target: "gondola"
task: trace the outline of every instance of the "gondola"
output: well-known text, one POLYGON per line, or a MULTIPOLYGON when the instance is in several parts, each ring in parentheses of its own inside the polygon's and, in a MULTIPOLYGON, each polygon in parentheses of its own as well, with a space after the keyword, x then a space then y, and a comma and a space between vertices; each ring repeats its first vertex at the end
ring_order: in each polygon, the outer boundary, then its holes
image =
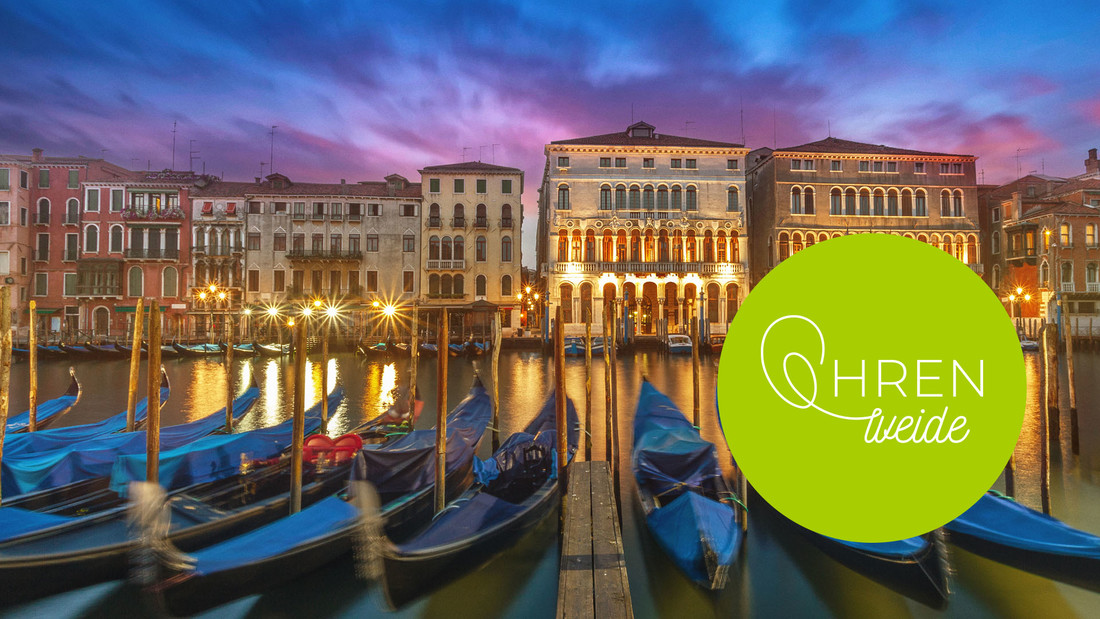
MULTIPOLYGON (((122 353, 127 357, 132 356, 132 348, 121 344, 115 343, 113 345, 115 349, 122 353)), ((148 349, 145 347, 143 345, 140 351, 140 357, 145 360, 148 356, 148 349)), ((174 348, 172 353, 175 353, 174 348)))
POLYGON ((65 358, 69 356, 68 353, 59 346, 55 346, 37 345, 38 357, 45 359, 52 359, 65 358))
POLYGON ((73 346, 62 343, 57 346, 71 358, 77 360, 88 360, 98 358, 99 354, 83 346, 73 346))
POLYGON ((1100 592, 1100 537, 1071 527, 1065 523, 1007 498, 987 493, 962 515, 946 525, 949 541, 962 548, 996 561, 1049 578, 1100 592))
POLYGON ((477 342, 470 340, 465 343, 464 350, 467 357, 478 357, 484 355, 490 346, 486 343, 477 342))
MULTIPOLYGON (((564 338, 564 348, 566 356, 579 357, 586 357, 586 349, 585 338, 577 336, 572 336, 564 338)), ((602 336, 593 336, 591 339, 592 356, 602 356, 604 347, 602 336)))
POLYGON ((449 344, 448 346, 449 356, 453 357, 457 357, 462 356, 465 352, 465 346, 462 344, 449 344))
POLYGON ((393 356, 398 357, 408 356, 410 348, 408 343, 396 343, 391 346, 392 350, 393 356))
POLYGON ((251 344, 238 344, 233 346, 235 355, 244 356, 255 356, 258 354, 253 345, 251 344))
POLYGON ((253 347, 260 356, 267 357, 281 357, 289 354, 289 345, 279 345, 281 344, 266 345, 255 343, 253 343, 253 347))
MULTIPOLYGON (((0 509, 0 524, 5 540, 0 542, 0 578, 5 591, 0 606, 126 576, 129 554, 140 546, 128 528, 125 504, 82 517, 79 506, 49 513, 15 509, 0 509)), ((290 473, 289 458, 242 473, 243 459, 241 441, 232 441, 253 433, 201 438, 208 443, 198 450, 182 448, 161 454, 162 483, 187 478, 195 482, 171 494, 168 537, 179 549, 190 550, 212 544, 285 515, 289 502, 290 473), (226 439, 219 445, 209 445, 211 439, 226 439)), ((339 490, 345 484, 346 472, 336 476, 317 467, 304 468, 302 502, 304 507, 339 490)), ((128 481, 144 478, 144 460, 132 456, 121 457, 112 476, 112 488, 125 487, 128 481), (118 464, 129 458, 130 462, 119 468, 118 464)), ((279 435, 282 447, 289 446, 293 421, 289 420, 280 425, 252 432, 279 435)), ((321 425, 319 403, 306 416, 306 433, 321 425)), ((328 396, 333 408, 343 396, 343 389, 338 389, 328 396)), ((261 440, 254 440, 250 447, 261 447, 261 440)))
MULTIPOLYGON (((79 401, 82 391, 81 386, 75 375, 75 371, 71 366, 69 370, 71 380, 70 385, 60 397, 38 404, 36 412, 36 430, 43 430, 47 428, 71 410, 79 401)), ((30 420, 30 410, 22 413, 9 417, 6 424, 6 435, 11 435, 28 432, 30 420)))
POLYGON ((750 503, 754 514, 769 512, 774 522, 795 531, 831 558, 895 591, 930 607, 940 609, 945 608, 950 592, 948 560, 941 533, 936 532, 893 542, 863 543, 840 540, 815 533, 791 521, 777 511, 750 486, 750 503))
MULTIPOLYGON (((350 551, 361 522, 359 510, 347 502, 345 496, 327 498, 298 513, 220 544, 203 549, 165 565, 165 577, 151 589, 171 613, 179 615, 193 614, 243 595, 274 586, 317 568, 350 551)), ((352 478, 371 482, 378 492, 384 529, 387 535, 404 539, 431 519, 434 510, 435 430, 419 430, 384 444, 366 446, 357 457, 352 478)), ((481 381, 476 379, 470 393, 448 416, 446 479, 447 496, 454 499, 472 483, 474 456, 490 419, 491 403, 481 381)))
MULTIPOLYGON (((18 434, 6 438, 3 451, 4 460, 27 457, 47 451, 65 448, 75 443, 95 437, 125 431, 127 423, 127 412, 123 411, 99 422, 18 434)), ((135 405, 135 424, 139 429, 145 422, 148 409, 146 399, 142 399, 135 405)), ((160 397, 162 405, 169 397, 170 387, 166 373, 162 370, 161 374, 160 397)))
MULTIPOLYGON (((173 345, 162 345, 160 355, 162 359, 171 358, 178 358, 184 355, 173 345)), ((143 350, 147 352, 148 348, 147 345, 143 345, 143 350)))
POLYGON ((396 403, 387 410, 374 418, 366 421, 350 431, 360 436, 365 440, 377 440, 407 434, 413 429, 424 407, 424 402, 417 398, 413 410, 408 410, 407 406, 403 408, 396 403))
MULTIPOLYGON (((74 443, 64 448, 43 452, 27 457, 6 459, 2 464, 2 486, 5 490, 5 506, 36 508, 62 503, 72 496, 82 494, 81 500, 89 501, 96 491, 106 489, 116 460, 121 456, 144 453, 147 447, 145 431, 136 431, 101 436, 74 443), (19 501, 19 495, 27 497, 26 501, 19 501)), ((201 438, 225 430, 225 408, 189 423, 160 428, 160 450, 166 452, 190 444, 201 438)), ((248 390, 234 400, 234 420, 239 421, 252 407, 259 398, 260 390, 254 381, 248 390)))
POLYGON ((422 342, 418 346, 420 356, 434 356, 438 355, 438 345, 434 343, 422 342))
POLYGON ((392 354, 385 342, 379 342, 374 344, 366 345, 361 344, 357 346, 357 353, 358 355, 370 358, 379 358, 388 357, 392 354))
POLYGON ((17 360, 25 360, 29 358, 30 351, 27 349, 14 347, 11 349, 13 358, 17 360))
MULTIPOLYGON (((477 464, 477 483, 445 508, 427 528, 405 542, 395 543, 387 537, 372 547, 380 553, 384 565, 382 584, 388 603, 396 608, 489 562, 494 556, 512 546, 552 512, 559 501, 560 486, 556 466, 557 432, 555 428, 555 395, 551 395, 533 421, 524 430, 509 437, 490 458, 477 464)), ((577 447, 579 428, 575 406, 567 399, 568 455, 570 461, 577 447)))
POLYGON ((221 346, 213 344, 191 345, 186 346, 174 343, 170 346, 181 356, 188 357, 200 357, 219 356, 224 354, 224 350, 221 346))
POLYGON ((127 356, 112 346, 99 346, 86 342, 83 346, 99 359, 121 359, 127 356))
POLYGON ((742 513, 718 463, 715 445, 704 439, 667 396, 661 393, 648 381, 643 381, 634 420, 633 471, 638 490, 637 494, 650 532, 667 555, 696 584, 711 590, 724 589, 732 565, 737 561, 743 542, 742 513))

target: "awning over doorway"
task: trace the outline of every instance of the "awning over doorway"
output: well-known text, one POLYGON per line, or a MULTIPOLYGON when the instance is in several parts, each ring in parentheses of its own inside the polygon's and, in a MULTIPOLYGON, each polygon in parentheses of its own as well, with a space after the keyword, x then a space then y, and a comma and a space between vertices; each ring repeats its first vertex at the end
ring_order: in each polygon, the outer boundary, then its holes
POLYGON ((116 313, 135 313, 136 309, 136 306, 117 306, 113 309, 115 309, 116 313))

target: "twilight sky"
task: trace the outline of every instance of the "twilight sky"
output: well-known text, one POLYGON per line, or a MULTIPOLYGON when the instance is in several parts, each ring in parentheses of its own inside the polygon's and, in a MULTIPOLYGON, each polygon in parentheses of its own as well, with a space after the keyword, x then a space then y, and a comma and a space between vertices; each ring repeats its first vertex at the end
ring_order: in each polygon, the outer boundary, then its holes
POLYGON ((6 2, 0 5, 0 55, 5 61, 0 86, 0 152, 23 153, 38 145, 53 155, 101 156, 127 167, 162 169, 171 165, 172 123, 178 121, 176 169, 187 169, 190 139, 199 153, 194 168, 246 181, 269 159, 269 127, 276 124, 274 168, 293 179, 326 182, 378 179, 395 171, 417 181, 420 166, 472 159, 494 160, 526 170, 524 263, 532 264, 535 202, 547 141, 623 130, 633 116, 656 125, 659 132, 741 142, 741 104, 748 147, 799 145, 831 135, 909 148, 975 154, 986 183, 1015 178, 1018 147, 1021 170, 1063 175, 1081 174, 1087 149, 1100 146, 1100 61, 1095 26, 1100 15, 1095 2, 872 2, 822 0, 777 2, 517 2, 239 1, 156 3, 142 1, 6 2))

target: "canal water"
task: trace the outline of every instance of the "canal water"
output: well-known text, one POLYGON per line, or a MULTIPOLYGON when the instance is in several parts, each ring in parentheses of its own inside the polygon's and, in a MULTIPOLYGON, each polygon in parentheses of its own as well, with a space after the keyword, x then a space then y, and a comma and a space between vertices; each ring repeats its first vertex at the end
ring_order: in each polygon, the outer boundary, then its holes
MULTIPOLYGON (((686 580, 649 537, 636 501, 630 469, 631 419, 643 376, 667 394, 690 416, 692 397, 690 358, 643 352, 619 361, 620 457, 623 536, 634 612, 638 617, 1025 617, 1100 616, 1100 594, 1030 575, 949 546, 954 575, 952 597, 943 611, 926 607, 834 561, 763 515, 749 518, 750 528, 741 564, 724 591, 716 594, 701 590, 686 580)), ((533 534, 483 568, 396 612, 388 611, 378 588, 355 578, 351 560, 334 563, 291 584, 214 609, 206 617, 511 617, 522 619, 554 616, 557 593, 558 549, 555 518, 548 518, 533 534)), ((1100 354, 1082 353, 1077 356, 1080 418, 1080 456, 1071 456, 1066 402, 1061 445, 1052 451, 1051 492, 1054 515, 1076 527, 1100 535, 1100 389, 1100 354)), ((329 360, 330 387, 343 384, 348 396, 335 412, 328 429, 335 436, 386 409, 391 388, 408 382, 409 360, 388 362, 338 354, 329 360)), ((536 413, 552 387, 552 361, 538 353, 504 351, 500 361, 501 436, 523 428, 536 413)), ((164 425, 189 421, 220 409, 225 403, 226 374, 220 361, 166 360, 173 393, 162 414, 164 425)), ((0 611, 3 616, 143 616, 152 613, 139 594, 122 582, 110 582, 0 611)), ((285 360, 254 358, 237 361, 233 372, 237 391, 253 379, 262 389, 261 399, 240 425, 241 431, 274 424, 289 417, 292 394, 286 389, 293 367, 285 360)), ((75 367, 85 389, 80 403, 59 425, 92 422, 126 408, 127 361, 79 362, 75 367)), ((1029 387, 1028 414, 1017 450, 1017 495, 1028 506, 1039 507, 1038 357, 1027 352, 1029 387)), ((726 455, 713 406, 717 358, 702 360, 703 432, 726 455)), ((450 360, 448 399, 452 407, 465 395, 476 373, 488 378, 489 360, 450 360)), ((593 365, 593 458, 604 459, 603 362, 593 365)), ((40 370, 40 400, 53 398, 67 387, 66 362, 43 361, 40 370)), ((418 372, 425 408, 419 426, 431 427, 435 408, 435 359, 423 359, 418 372)), ((566 361, 567 389, 583 419, 585 386, 583 359, 566 361)), ((26 410, 27 364, 15 364, 12 373, 12 412, 26 410)), ((307 407, 321 394, 321 366, 311 361, 307 407)))

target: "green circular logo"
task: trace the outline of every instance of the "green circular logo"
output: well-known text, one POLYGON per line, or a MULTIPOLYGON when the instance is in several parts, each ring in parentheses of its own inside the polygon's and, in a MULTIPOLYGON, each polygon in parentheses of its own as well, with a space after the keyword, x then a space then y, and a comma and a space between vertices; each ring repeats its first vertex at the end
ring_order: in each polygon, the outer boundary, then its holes
POLYGON ((758 493, 788 518, 823 535, 858 542, 893 541, 925 533, 951 521, 976 502, 995 481, 1010 456, 1019 435, 1025 410, 1026 386, 1022 351, 1010 318, 990 288, 965 265, 948 253, 911 239, 881 233, 844 236, 811 247, 783 261, 753 289, 734 319, 720 361, 718 394, 723 427, 734 458, 758 493))

